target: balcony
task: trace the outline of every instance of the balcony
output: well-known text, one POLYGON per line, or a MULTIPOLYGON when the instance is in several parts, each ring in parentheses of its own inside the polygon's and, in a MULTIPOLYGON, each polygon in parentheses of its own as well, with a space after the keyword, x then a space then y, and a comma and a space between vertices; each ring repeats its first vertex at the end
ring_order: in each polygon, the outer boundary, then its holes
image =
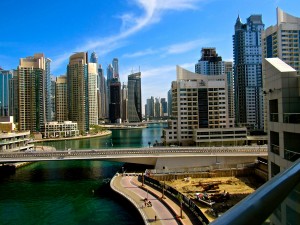
POLYGON ((300 113, 284 113, 283 116, 283 122, 285 123, 289 123, 300 124, 300 113))
POLYGON ((272 144, 270 145, 271 149, 271 153, 272 152, 278 155, 280 154, 279 151, 279 146, 274 144, 272 144))
POLYGON ((285 159, 290 161, 293 162, 300 158, 300 152, 296 152, 291 150, 285 149, 284 150, 284 157, 285 159))
POLYGON ((270 113, 270 122, 278 122, 278 113, 270 113))

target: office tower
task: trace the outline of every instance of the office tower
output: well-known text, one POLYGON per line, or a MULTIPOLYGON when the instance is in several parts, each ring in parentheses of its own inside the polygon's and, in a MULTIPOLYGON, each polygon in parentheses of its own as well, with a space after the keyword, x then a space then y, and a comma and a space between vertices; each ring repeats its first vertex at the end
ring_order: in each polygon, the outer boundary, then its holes
POLYGON ((112 62, 113 72, 113 78, 118 78, 119 80, 119 68, 118 59, 116 58, 114 58, 112 62))
POLYGON ((56 91, 55 99, 56 117, 56 121, 61 122, 68 121, 68 99, 67 80, 67 76, 60 76, 56 78, 56 88, 55 93, 56 91))
POLYGON ((55 116, 56 112, 56 104, 55 100, 56 92, 56 77, 52 76, 51 77, 51 121, 55 121, 56 115, 55 116))
POLYGON ((121 104, 122 106, 122 120, 123 122, 127 122, 128 120, 128 86, 123 83, 122 88, 122 92, 121 96, 122 100, 121 104))
POLYGON ((97 63, 88 63, 88 90, 89 118, 89 125, 97 125, 98 123, 98 98, 97 79, 98 75, 97 68, 97 63))
MULTIPOLYGON (((165 143, 179 143, 182 145, 193 145, 196 143, 200 144, 202 140, 209 139, 209 133, 214 131, 218 132, 219 137, 216 140, 222 141, 222 130, 233 127, 228 118, 228 106, 226 101, 228 93, 226 90, 227 84, 227 78, 226 74, 209 76, 195 73, 186 70, 178 66, 177 67, 177 80, 172 82, 172 107, 173 112, 172 117, 174 118, 170 123, 170 127, 164 131, 165 143), (207 129, 203 132, 208 134, 207 138, 197 139, 197 135, 201 133, 203 129, 207 129)), ((244 128, 243 131, 246 135, 246 131, 244 128)), ((234 136, 231 141, 234 143, 234 136)))
POLYGON ((114 78, 110 80, 110 94, 109 113, 109 119, 111 123, 118 123, 121 118, 121 84, 118 80, 117 78, 114 78))
POLYGON ((103 69, 102 68, 101 64, 99 64, 98 67, 98 91, 98 117, 101 119, 107 118, 108 116, 108 106, 107 89, 107 82, 105 78, 103 69))
POLYGON ((172 115, 172 92, 171 88, 168 92, 168 116, 171 117, 172 115))
POLYGON ((261 37, 261 33, 263 32, 264 26, 261 15, 252 15, 247 19, 247 23, 243 24, 239 16, 238 17, 235 24, 235 32, 233 36, 234 69, 235 94, 236 122, 239 125, 246 126, 251 130, 263 130, 264 121, 263 108, 262 83, 262 60, 261 37))
POLYGON ((292 67, 297 70, 297 74, 300 75, 300 55, 299 57, 300 51, 300 17, 295 17, 284 12, 281 9, 277 8, 277 24, 273 26, 268 27, 262 34, 263 46, 263 54, 264 58, 273 58, 277 57, 279 58, 292 67))
POLYGON ((153 119, 154 117, 154 108, 155 110, 154 105, 154 98, 152 95, 150 99, 147 99, 147 114, 149 119, 153 119))
POLYGON ((15 124, 16 123, 19 121, 19 108, 18 103, 19 99, 18 82, 18 72, 17 70, 13 70, 13 76, 9 81, 9 106, 10 104, 9 111, 9 115, 13 116, 15 124))
POLYGON ((90 59, 90 63, 94 63, 98 64, 98 57, 96 53, 97 52, 92 52, 90 59))
POLYGON ((147 118, 149 118, 148 113, 148 108, 147 104, 144 105, 145 109, 144 107, 145 112, 144 116, 147 121, 147 118))
POLYGON ((141 86, 141 74, 139 71, 138 73, 134 73, 130 75, 128 75, 128 121, 131 122, 141 122, 142 120, 142 105, 141 86))
MULTIPOLYGON (((268 125, 268 150, 269 148, 268 156, 269 178, 273 177, 278 173, 283 171, 292 165, 296 160, 300 158, 299 142, 300 138, 300 100, 299 96, 300 90, 300 80, 296 70, 278 58, 266 58, 264 63, 265 75, 265 92, 266 98, 268 125)), ((299 182, 296 187, 273 213, 270 217, 271 224, 275 225, 288 224, 299 224, 300 206, 299 196, 300 190, 299 182)))
POLYGON ((13 75, 13 71, 9 70, 2 70, 0 67, 0 117, 5 116, 10 116, 9 112, 11 111, 10 107, 11 109, 9 98, 9 80, 12 79, 13 75))
POLYGON ((168 115, 168 103, 167 103, 165 98, 161 98, 161 103, 162 111, 162 115, 163 117, 167 117, 168 115))
POLYGON ((88 79, 87 52, 82 52, 71 55, 69 59, 69 63, 67 67, 68 96, 68 106, 69 104, 68 111, 69 115, 68 117, 70 121, 77 122, 79 131, 82 133, 89 131, 89 125, 88 127, 89 122, 88 89, 88 79))
POLYGON ((45 103, 46 121, 44 122, 48 122, 52 121, 53 110, 52 107, 52 100, 51 85, 51 81, 50 68, 51 60, 47 58, 46 57, 45 64, 46 62, 45 72, 45 76, 44 80, 45 84, 45 103))
POLYGON ((50 64, 50 59, 45 58, 44 54, 38 53, 31 57, 21 58, 18 68, 18 78, 19 100, 19 130, 22 131, 29 130, 32 132, 40 132, 42 126, 46 121, 46 111, 49 111, 44 109, 48 103, 47 100, 48 99, 46 86, 48 85, 47 80, 49 69, 47 68, 50 64))
POLYGON ((201 52, 202 54, 201 58, 195 66, 195 72, 200 74, 207 75, 220 75, 225 73, 225 63, 226 62, 222 61, 222 57, 218 56, 217 51, 216 53, 216 48, 202 48, 201 52))

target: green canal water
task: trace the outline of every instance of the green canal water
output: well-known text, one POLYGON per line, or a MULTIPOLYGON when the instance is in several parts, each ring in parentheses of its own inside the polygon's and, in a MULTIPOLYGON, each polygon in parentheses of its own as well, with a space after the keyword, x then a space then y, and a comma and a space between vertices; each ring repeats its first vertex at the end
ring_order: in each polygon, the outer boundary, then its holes
MULTIPOLYGON (((110 178, 118 171, 120 171, 123 164, 114 162, 90 161, 84 161, 38 162, 19 169, 13 175, 0 175, 0 224, 11 225, 31 225, 41 224, 62 225, 75 224, 82 225, 96 224, 109 225, 113 224, 124 225, 129 225, 142 224, 141 218, 135 209, 127 202, 123 201, 112 192, 110 192, 105 183, 105 178, 110 178)), ((43 145, 50 145, 60 149, 86 149, 132 147, 144 147, 148 146, 148 142, 154 143, 159 140, 162 133, 163 124, 153 124, 149 128, 130 130, 113 130, 110 136, 88 139, 66 141, 48 142, 44 142, 43 145)))

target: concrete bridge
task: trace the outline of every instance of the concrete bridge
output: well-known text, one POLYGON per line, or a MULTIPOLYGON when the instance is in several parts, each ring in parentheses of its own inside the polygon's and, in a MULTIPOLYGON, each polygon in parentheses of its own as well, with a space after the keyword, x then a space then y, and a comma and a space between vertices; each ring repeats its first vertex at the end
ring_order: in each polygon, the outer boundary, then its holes
POLYGON ((144 164, 153 166, 157 169, 190 167, 209 166, 218 164, 223 165, 236 164, 254 162, 257 157, 267 157, 267 148, 266 144, 261 146, 240 146, 218 147, 164 147, 140 148, 101 149, 85 150, 45 151, 19 152, 0 153, 0 163, 32 162, 41 161, 55 161, 78 160, 100 160, 144 164))

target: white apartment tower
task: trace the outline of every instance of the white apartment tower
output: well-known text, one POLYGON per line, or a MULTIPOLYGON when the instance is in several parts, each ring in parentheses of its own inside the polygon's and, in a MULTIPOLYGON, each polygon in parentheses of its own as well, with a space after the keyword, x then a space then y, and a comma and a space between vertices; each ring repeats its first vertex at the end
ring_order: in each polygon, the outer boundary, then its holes
POLYGON ((98 123, 98 87, 97 82, 98 78, 97 69, 97 63, 88 63, 88 90, 89 118, 89 125, 97 125, 98 123))
MULTIPOLYGON (((177 118, 171 121, 168 128, 164 130, 164 143, 177 143, 181 145, 193 145, 198 142, 197 137, 199 130, 206 129, 206 131, 219 129, 220 130, 233 129, 233 123, 230 123, 228 112, 228 105, 227 78, 226 74, 210 76, 194 73, 177 66, 177 80, 172 82, 172 117, 177 118)), ((245 129, 243 127, 243 134, 245 133, 245 129)))

